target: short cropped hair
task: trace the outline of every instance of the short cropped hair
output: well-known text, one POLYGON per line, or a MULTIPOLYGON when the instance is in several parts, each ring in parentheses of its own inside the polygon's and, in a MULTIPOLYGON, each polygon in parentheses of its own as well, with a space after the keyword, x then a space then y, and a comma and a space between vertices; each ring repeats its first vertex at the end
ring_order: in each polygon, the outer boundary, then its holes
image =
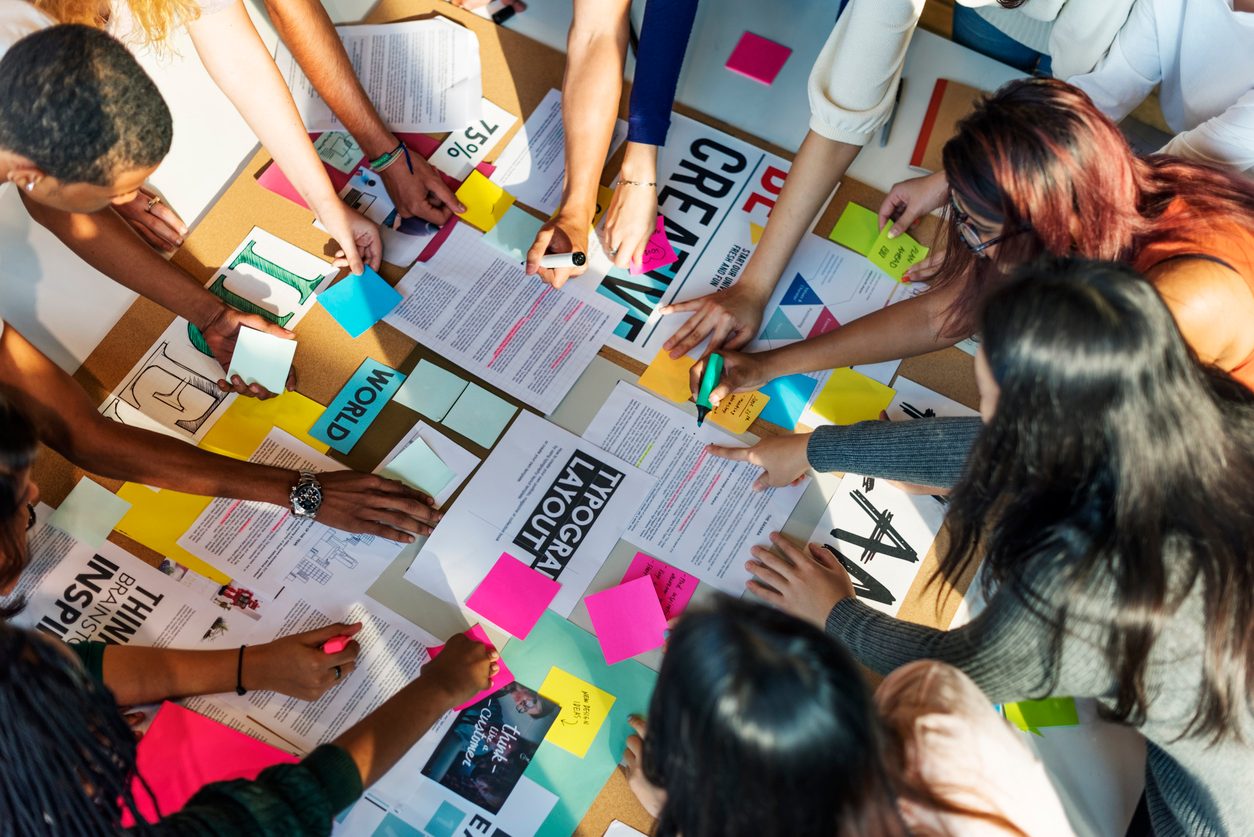
POLYGON ((61 24, 22 37, 0 60, 0 147, 27 158, 46 173, 64 182, 112 186, 121 172, 158 165, 168 152, 173 135, 170 111, 154 82, 119 41, 98 29, 78 24, 61 24))

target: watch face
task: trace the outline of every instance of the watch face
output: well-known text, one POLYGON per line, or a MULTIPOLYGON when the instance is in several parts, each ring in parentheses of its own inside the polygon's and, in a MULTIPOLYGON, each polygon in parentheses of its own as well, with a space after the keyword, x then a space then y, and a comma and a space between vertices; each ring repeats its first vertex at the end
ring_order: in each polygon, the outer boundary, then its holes
POLYGON ((293 506, 298 514, 309 515, 316 513, 320 508, 322 501, 322 492, 320 486, 315 483, 302 483, 294 488, 291 495, 293 506))

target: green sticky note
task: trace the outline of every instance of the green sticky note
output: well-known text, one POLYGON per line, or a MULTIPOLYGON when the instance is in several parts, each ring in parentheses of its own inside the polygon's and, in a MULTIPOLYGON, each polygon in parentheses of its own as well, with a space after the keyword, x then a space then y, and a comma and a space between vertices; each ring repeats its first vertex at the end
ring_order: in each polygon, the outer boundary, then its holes
POLYGON ((523 262, 537 235, 544 222, 517 206, 511 206, 496 225, 484 235, 484 241, 517 262, 523 262))
POLYGON ((435 421, 443 421, 451 408, 468 386, 467 381, 437 365, 426 360, 421 360, 394 397, 394 400, 435 421))
POLYGON ((285 339, 246 327, 241 326, 228 372, 228 378, 237 374, 246 384, 258 384, 272 393, 279 394, 284 392, 298 341, 285 339))
POLYGON ((883 229, 876 238, 866 256, 874 264, 894 279, 900 281, 909 268, 925 258, 930 249, 920 244, 907 233, 903 233, 892 239, 887 237, 891 224, 883 229))
POLYGON ((402 481, 433 498, 437 497, 456 475, 421 438, 415 438, 412 443, 380 470, 380 474, 402 481))
POLYGON ((1054 697, 1046 699, 1003 704, 1003 711, 1007 719, 1014 725, 1021 730, 1040 735, 1039 728, 1053 726, 1074 726, 1080 724, 1074 697, 1054 697))
POLYGON ((443 420, 445 426, 485 448, 490 448, 517 412, 517 408, 474 383, 470 383, 443 420))
POLYGON ((48 520, 51 525, 94 548, 100 547, 107 539, 108 535, 131 508, 131 503, 84 476, 48 520))
POLYGON ((850 202, 846 206, 835 226, 829 235, 829 239, 862 255, 868 254, 880 233, 877 213, 856 203, 850 202))

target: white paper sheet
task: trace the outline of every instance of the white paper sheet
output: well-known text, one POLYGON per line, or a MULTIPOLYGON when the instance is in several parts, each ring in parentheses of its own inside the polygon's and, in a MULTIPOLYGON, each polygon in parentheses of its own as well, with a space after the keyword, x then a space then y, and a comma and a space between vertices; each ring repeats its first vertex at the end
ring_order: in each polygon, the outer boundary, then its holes
POLYGON ((850 473, 844 477, 810 538, 810 542, 822 545, 838 558, 852 577, 859 598, 872 607, 895 617, 943 523, 945 506, 929 495, 911 495, 881 480, 850 473))
MULTIPOLYGON (((464 127, 479 116, 482 87, 478 37, 470 30, 442 18, 385 24, 336 27, 358 79, 384 122, 395 132, 439 132, 464 127)), ((292 94, 304 123, 310 131, 343 130, 343 126, 315 90, 281 39, 277 47, 275 60, 292 94)))
MULTIPOLYGON (((314 521, 294 517, 289 507, 220 497, 211 502, 183 536, 178 544, 240 583, 257 587, 263 592, 276 596, 285 585, 297 585, 310 591, 305 594, 323 601, 335 596, 348 597, 366 591, 404 546, 377 536, 345 533, 314 521)), ((329 471, 344 468, 278 428, 272 429, 248 461, 292 470, 329 471)))
MULTIPOLYGON (((560 90, 551 89, 525 122, 522 129, 515 135, 494 162, 496 170, 491 179, 523 204, 538 210, 546 216, 555 213, 560 205, 565 168, 564 155, 564 130, 562 119, 560 90)), ((616 121, 607 158, 613 155, 627 136, 627 124, 621 119, 616 121)))
POLYGON ((515 115, 484 98, 481 103, 480 116, 468 125, 452 132, 427 160, 432 166, 459 181, 464 180, 476 166, 485 159, 487 155, 513 126, 518 121, 515 115))
POLYGON ((465 601, 503 552, 511 554, 563 585, 550 607, 567 617, 618 540, 633 510, 639 507, 654 484, 653 477, 531 413, 521 412, 431 535, 405 574, 405 578, 447 602, 459 604, 465 601))
POLYGON ((441 507, 456 491, 480 463, 481 459, 424 422, 419 421, 394 447, 382 460, 374 473, 379 473, 398 455, 417 439, 421 439, 444 463, 454 473, 454 477, 442 491, 433 498, 437 508, 441 507))
POLYGON ((560 290, 551 288, 483 241, 481 234, 464 224, 458 224, 431 259, 414 265, 396 286, 405 299, 384 321, 458 365, 548 415, 555 409, 606 341, 618 315, 615 305, 594 293, 569 286, 560 290))
POLYGON ((753 465, 718 458, 704 451, 707 444, 743 446, 737 438, 707 423, 699 429, 691 415, 626 382, 619 382, 584 434, 585 439, 657 477, 656 486, 633 513, 624 538, 658 558, 730 594, 740 595, 749 576, 744 567, 753 545, 769 545, 769 534, 782 528, 804 491, 805 484, 756 492, 750 489, 761 470, 753 465))
POLYGON ((977 411, 925 387, 909 379, 898 377, 894 384, 896 394, 886 411, 890 419, 897 420, 924 419, 934 417, 970 417, 980 415, 977 411))

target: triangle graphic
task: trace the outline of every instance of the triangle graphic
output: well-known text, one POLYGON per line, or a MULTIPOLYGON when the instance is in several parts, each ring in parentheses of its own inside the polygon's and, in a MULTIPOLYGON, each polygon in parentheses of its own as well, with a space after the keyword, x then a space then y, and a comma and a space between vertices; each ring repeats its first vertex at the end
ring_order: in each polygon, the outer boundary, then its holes
POLYGON ((840 327, 840 324, 828 308, 824 307, 820 312, 818 318, 807 336, 807 340, 827 333, 840 327))
POLYGON ((822 301, 802 275, 798 272, 781 301, 780 305, 823 305, 822 301))
POLYGON ((750 239, 752 244, 757 245, 764 231, 763 227, 754 223, 750 222, 749 226, 750 228, 750 239))
POLYGON ((763 332, 760 339, 767 340, 800 340, 804 337, 794 324, 790 321, 782 310, 777 308, 771 318, 763 332))

